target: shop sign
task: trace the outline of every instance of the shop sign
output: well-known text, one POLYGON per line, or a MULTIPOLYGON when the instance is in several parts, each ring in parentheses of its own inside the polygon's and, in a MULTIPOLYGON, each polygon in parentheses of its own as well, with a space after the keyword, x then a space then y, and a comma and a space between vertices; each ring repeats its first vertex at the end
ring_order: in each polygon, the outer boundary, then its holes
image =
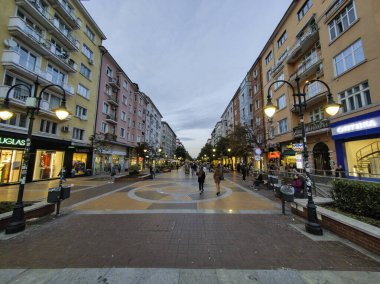
POLYGON ((75 152, 80 153, 89 153, 90 151, 90 149, 86 148, 77 148, 76 147, 75 152))
POLYGON ((288 143, 290 144, 286 145, 286 148, 289 149, 293 149, 294 151, 293 147, 293 144, 292 143, 288 143))
POLYGON ((296 143, 292 144, 292 149, 296 152, 302 152, 304 148, 303 145, 303 143, 296 143))
POLYGON ((280 153, 279 151, 275 151, 273 152, 269 152, 268 155, 268 159, 273 159, 280 158, 280 153))
POLYGON ((261 155, 262 154, 262 150, 259 148, 255 148, 254 151, 256 155, 261 155))
POLYGON ((303 155, 301 154, 296 154, 296 165, 297 169, 303 169, 303 155))
POLYGON ((350 123, 335 127, 332 128, 332 135, 339 135, 351 132, 359 131, 378 127, 380 123, 380 116, 376 118, 368 119, 352 123, 350 123))
POLYGON ((26 140, 24 139, 20 139, 5 137, 0 137, 0 145, 18 146, 23 146, 23 148, 26 144, 26 140))
POLYGON ((255 158, 254 156, 255 161, 260 161, 261 159, 260 155, 255 155, 255 158))

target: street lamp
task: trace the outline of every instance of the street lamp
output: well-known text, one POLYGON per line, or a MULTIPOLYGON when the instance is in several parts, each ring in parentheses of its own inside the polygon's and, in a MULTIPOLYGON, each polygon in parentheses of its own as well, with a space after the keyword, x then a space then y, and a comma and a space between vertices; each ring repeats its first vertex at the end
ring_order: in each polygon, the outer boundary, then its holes
POLYGON ((303 142, 303 152, 304 166, 306 174, 306 181, 308 201, 307 205, 308 217, 308 221, 305 225, 306 231, 312 234, 319 235, 323 234, 322 228, 318 222, 315 203, 314 204, 312 193, 312 189, 311 187, 312 183, 310 175, 310 167, 308 159, 309 157, 307 147, 307 143, 303 109, 306 109, 306 97, 305 92, 306 88, 310 84, 314 82, 320 82, 327 88, 328 92, 328 103, 325 108, 326 112, 330 115, 336 115, 339 110, 340 106, 339 104, 335 103, 329 87, 325 82, 318 79, 307 81, 303 89, 303 93, 301 93, 299 84, 300 78, 298 77, 295 79, 297 88, 297 93, 292 84, 287 81, 283 80, 278 80, 272 83, 268 88, 267 103, 266 107, 263 109, 266 115, 271 118, 275 114, 277 107, 273 105, 271 98, 270 89, 274 84, 279 83, 284 83, 290 86, 292 90, 293 101, 295 110, 299 109, 298 110, 298 114, 300 118, 303 142))
POLYGON ((34 85, 34 93, 33 95, 30 87, 24 84, 17 84, 12 86, 7 92, 3 103, 0 107, 0 118, 4 120, 10 119, 14 114, 9 107, 9 95, 12 90, 17 87, 25 87, 28 91, 28 97, 25 102, 27 109, 27 115, 29 115, 29 123, 25 147, 22 162, 20 182, 17 200, 12 214, 11 223, 6 228, 6 234, 12 234, 25 230, 25 219, 23 197, 24 190, 30 157, 30 151, 33 127, 34 120, 40 109, 41 96, 45 90, 53 86, 61 89, 63 93, 63 96, 60 107, 53 109, 60 120, 66 119, 70 113, 69 112, 66 107, 66 92, 60 85, 52 84, 43 87, 39 94, 37 94, 39 84, 38 77, 34 85))

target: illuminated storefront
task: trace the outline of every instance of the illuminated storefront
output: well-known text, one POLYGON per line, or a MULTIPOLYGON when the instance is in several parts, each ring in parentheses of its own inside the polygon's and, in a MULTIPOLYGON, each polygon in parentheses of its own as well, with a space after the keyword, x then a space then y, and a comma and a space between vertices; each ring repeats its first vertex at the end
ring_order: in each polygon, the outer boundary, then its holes
POLYGON ((23 150, 25 146, 25 139, 18 138, 5 136, 0 136, 0 184, 17 183, 20 177, 22 160, 23 150))
POLYGON ((44 150, 37 150, 33 175, 33 181, 45 179, 57 178, 62 168, 64 159, 64 151, 44 150))
POLYGON ((332 136, 335 141, 337 157, 337 164, 342 165, 343 169, 347 173, 347 177, 356 178, 373 179, 380 180, 380 111, 370 113, 366 114, 334 123, 331 124, 332 136))

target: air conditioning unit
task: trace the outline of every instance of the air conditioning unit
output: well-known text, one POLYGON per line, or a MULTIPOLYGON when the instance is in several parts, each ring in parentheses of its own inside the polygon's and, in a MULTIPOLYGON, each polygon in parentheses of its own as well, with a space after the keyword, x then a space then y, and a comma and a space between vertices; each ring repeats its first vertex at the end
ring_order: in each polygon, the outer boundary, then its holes
POLYGON ((94 63, 93 59, 90 59, 89 57, 88 62, 90 65, 93 65, 94 63))
POLYGON ((69 126, 62 126, 62 132, 66 132, 65 133, 69 132, 69 126))

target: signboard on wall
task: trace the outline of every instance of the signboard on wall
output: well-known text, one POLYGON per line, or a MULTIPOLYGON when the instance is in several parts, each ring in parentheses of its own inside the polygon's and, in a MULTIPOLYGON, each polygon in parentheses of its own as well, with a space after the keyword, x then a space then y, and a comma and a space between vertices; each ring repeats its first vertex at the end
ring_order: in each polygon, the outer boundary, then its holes
POLYGON ((303 169, 303 155, 301 154, 296 154, 296 168, 299 169, 303 169))
POLYGON ((333 126, 331 130, 333 136, 345 134, 347 133, 359 131, 366 130, 379 127, 380 125, 380 117, 373 117, 375 118, 371 118, 345 124, 334 127, 333 126))
POLYGON ((22 139, 6 137, 1 137, 0 135, 0 145, 5 146, 12 146, 21 147, 25 147, 26 143, 26 139, 22 139))

